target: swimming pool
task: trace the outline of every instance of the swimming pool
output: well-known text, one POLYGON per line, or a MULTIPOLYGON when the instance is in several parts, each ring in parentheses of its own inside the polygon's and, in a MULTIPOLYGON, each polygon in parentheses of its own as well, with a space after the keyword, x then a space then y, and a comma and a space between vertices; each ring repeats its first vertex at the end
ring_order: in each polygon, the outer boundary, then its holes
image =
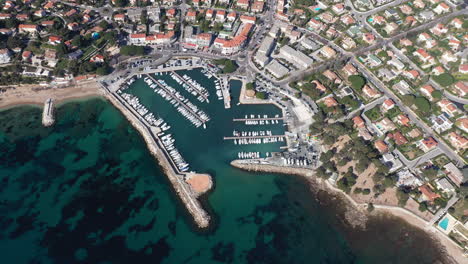
POLYGON ((447 230, 447 228, 449 220, 446 216, 444 219, 439 222, 439 226, 445 230, 447 230))

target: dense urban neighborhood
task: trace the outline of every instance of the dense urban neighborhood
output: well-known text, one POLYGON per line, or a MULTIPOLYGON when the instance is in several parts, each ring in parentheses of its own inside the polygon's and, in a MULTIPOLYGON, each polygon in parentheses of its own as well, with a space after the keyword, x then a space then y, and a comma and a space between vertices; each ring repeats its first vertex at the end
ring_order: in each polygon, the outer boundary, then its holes
MULTIPOLYGON (((11 89, 19 90, 24 86, 33 85, 37 91, 51 89, 66 89, 91 82, 110 85, 132 74, 142 74, 161 65, 177 68, 180 59, 201 58, 215 68, 220 76, 241 78, 245 84, 245 96, 252 100, 267 101, 287 107, 294 116, 293 141, 284 155, 308 156, 300 150, 302 145, 313 146, 320 154, 314 166, 315 174, 343 191, 359 204, 366 204, 369 212, 378 207, 397 207, 413 214, 447 237, 464 252, 468 251, 468 10, 462 0, 210 0, 0 0, 0 97, 11 89)), ((292 167, 304 167, 304 164, 286 164, 292 167)))

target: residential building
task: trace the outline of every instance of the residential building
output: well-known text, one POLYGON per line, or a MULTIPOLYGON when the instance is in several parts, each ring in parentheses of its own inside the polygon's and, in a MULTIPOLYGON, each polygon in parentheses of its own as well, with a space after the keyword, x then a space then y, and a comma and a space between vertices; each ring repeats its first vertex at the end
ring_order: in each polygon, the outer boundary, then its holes
POLYGON ((431 137, 429 137, 422 139, 419 143, 419 147, 425 152, 427 152, 433 149, 438 145, 437 141, 435 141, 435 139, 431 137))
POLYGON ((432 124, 432 128, 438 133, 441 133, 446 131, 452 128, 453 124, 444 114, 442 114, 438 116, 431 116, 430 121, 431 119, 432 124))
POLYGON ((294 49, 287 45, 285 45, 280 49, 279 56, 287 61, 296 67, 300 69, 305 69, 311 66, 314 61, 314 60, 303 53, 294 49))

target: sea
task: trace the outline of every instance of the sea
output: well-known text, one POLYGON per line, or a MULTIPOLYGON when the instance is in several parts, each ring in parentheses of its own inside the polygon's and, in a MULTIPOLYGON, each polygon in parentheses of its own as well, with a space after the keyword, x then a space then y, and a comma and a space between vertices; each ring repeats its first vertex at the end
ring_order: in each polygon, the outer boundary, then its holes
MULTIPOLYGON (((274 134, 284 133, 286 127, 282 123, 259 126, 250 126, 232 119, 253 115, 281 116, 281 111, 273 105, 238 105, 239 81, 231 81, 232 107, 226 110, 222 101, 217 99, 212 80, 205 77, 199 69, 178 72, 188 75, 210 89, 210 103, 201 103, 187 93, 188 98, 212 117, 205 129, 195 127, 179 114, 174 107, 151 90, 141 79, 125 91, 139 97, 141 103, 172 126, 166 133, 171 133, 176 140, 175 144, 193 171, 210 174, 214 180, 214 189, 200 198, 212 217, 211 226, 203 231, 197 228, 156 161, 149 152, 142 137, 117 109, 103 99, 96 98, 64 103, 56 107, 56 123, 51 127, 43 127, 41 123, 41 109, 34 106, 23 106, 2 110, 0 116, 0 263, 10 264, 33 263, 201 263, 447 263, 442 249, 424 232, 395 217, 385 216, 370 217, 365 230, 351 228, 343 219, 343 202, 326 193, 313 191, 308 181, 298 176, 247 172, 231 167, 230 161, 238 158, 238 152, 258 152, 263 156, 279 151, 284 142, 263 144, 237 145, 231 140, 224 140, 223 136, 232 136, 233 131, 251 131, 270 130, 274 134)), ((177 86, 168 75, 155 77, 164 79, 172 86, 177 86)))

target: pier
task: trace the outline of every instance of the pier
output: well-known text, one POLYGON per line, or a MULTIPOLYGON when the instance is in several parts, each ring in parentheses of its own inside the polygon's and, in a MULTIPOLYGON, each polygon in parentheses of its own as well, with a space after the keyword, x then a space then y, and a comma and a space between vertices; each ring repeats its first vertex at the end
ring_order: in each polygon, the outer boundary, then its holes
POLYGON ((242 122, 247 121, 266 121, 281 120, 285 120, 285 118, 283 117, 273 117, 269 118, 235 118, 232 120, 237 122, 240 121, 242 122))
POLYGON ((50 98, 49 98, 45 101, 42 117, 42 124, 47 127, 53 125, 55 121, 54 116, 53 100, 50 98))
POLYGON ((244 139, 255 139, 272 138, 284 138, 287 136, 285 135, 266 135, 260 136, 260 135, 258 136, 237 136, 227 137, 223 137, 224 140, 244 139))
POLYGON ((199 96, 202 96, 208 103, 209 101, 209 100, 208 96, 207 96, 195 86, 190 83, 177 73, 178 72, 172 71, 173 74, 182 80, 185 84, 189 86, 197 92, 199 96))
POLYGON ((148 77, 159 87, 162 89, 181 105, 183 107, 189 112, 202 123, 206 123, 206 122, 199 114, 195 112, 183 102, 176 96, 170 91, 167 89, 151 76, 149 75, 145 75, 148 77))

